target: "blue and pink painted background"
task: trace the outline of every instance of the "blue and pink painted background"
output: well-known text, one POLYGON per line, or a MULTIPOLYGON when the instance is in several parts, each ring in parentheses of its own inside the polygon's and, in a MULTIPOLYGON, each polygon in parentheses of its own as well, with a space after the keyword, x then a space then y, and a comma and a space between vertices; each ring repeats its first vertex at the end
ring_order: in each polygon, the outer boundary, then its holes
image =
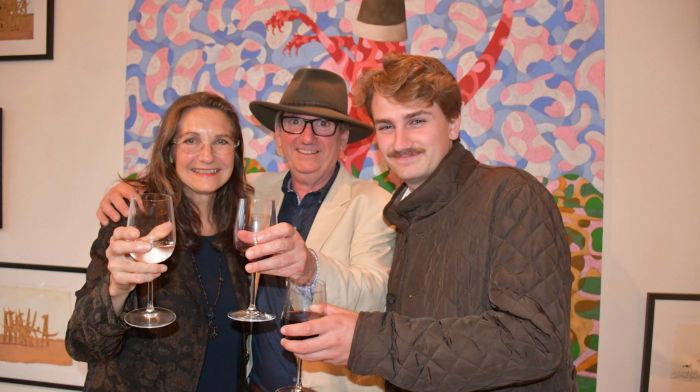
MULTIPOLYGON (((580 391, 594 391, 598 351, 604 164, 604 57, 603 0, 474 0, 468 1, 406 0, 408 39, 404 42, 380 42, 355 35, 351 29, 362 1, 309 0, 177 1, 132 0, 129 16, 128 59, 126 77, 127 105, 125 125, 124 171, 131 174, 144 168, 161 114, 178 96, 195 91, 215 91, 230 100, 242 115, 248 170, 280 171, 286 164, 276 155, 273 139, 253 117, 247 107, 251 100, 278 101, 294 72, 301 67, 320 67, 343 75, 350 85, 366 68, 379 64, 383 54, 393 50, 440 58, 454 73, 463 89, 462 142, 485 164, 519 166, 541 179, 558 202, 570 239, 573 271, 571 341, 580 391)), ((374 179, 387 189, 393 189, 392 178, 370 139, 350 146, 343 157, 344 165, 358 177, 374 179)), ((365 120, 364 114, 355 108, 351 114, 365 120)))

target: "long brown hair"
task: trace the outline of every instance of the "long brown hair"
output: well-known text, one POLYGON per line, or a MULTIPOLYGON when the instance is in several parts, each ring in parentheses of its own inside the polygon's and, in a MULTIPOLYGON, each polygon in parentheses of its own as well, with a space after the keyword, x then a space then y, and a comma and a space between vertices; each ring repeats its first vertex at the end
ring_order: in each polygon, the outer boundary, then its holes
POLYGON ((199 107, 209 108, 221 111, 229 119, 233 133, 233 139, 240 142, 235 150, 234 168, 231 176, 225 184, 215 192, 212 215, 219 236, 215 242, 220 249, 232 249, 232 230, 239 198, 246 197, 252 193, 252 188, 246 181, 243 162, 244 150, 239 117, 233 106, 220 96, 206 92, 197 92, 180 97, 168 108, 160 123, 159 130, 152 148, 151 160, 144 173, 136 182, 148 192, 166 193, 173 196, 178 239, 177 246, 193 251, 199 247, 198 237, 201 230, 201 222, 199 213, 192 202, 184 195, 184 185, 176 173, 174 162, 173 140, 177 137, 181 120, 185 113, 191 109, 199 107))

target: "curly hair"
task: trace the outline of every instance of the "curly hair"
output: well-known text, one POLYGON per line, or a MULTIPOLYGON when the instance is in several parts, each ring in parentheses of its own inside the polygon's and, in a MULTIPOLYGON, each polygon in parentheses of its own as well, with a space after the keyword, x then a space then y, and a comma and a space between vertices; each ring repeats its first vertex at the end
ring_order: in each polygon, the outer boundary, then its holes
MULTIPOLYGON (((178 240, 177 247, 195 251, 199 246, 198 238, 201 231, 200 213, 184 193, 184 184, 176 174, 174 162, 174 140, 178 135, 181 120, 185 113, 194 108, 201 107, 219 110, 228 118, 233 132, 232 137, 236 140, 242 141, 242 134, 238 115, 233 106, 220 96, 205 91, 181 96, 168 108, 160 123, 158 132, 153 145, 150 163, 138 180, 122 180, 141 187, 146 191, 172 195, 174 204, 178 240)), ((215 243, 219 249, 231 249, 233 245, 232 229, 234 224, 238 199, 249 196, 253 190, 246 180, 243 162, 244 147, 242 142, 235 148, 234 168, 231 176, 226 183, 215 192, 213 205, 212 218, 219 234, 215 243)))
POLYGON ((374 119, 371 109, 372 99, 375 93, 394 100, 400 103, 409 103, 418 102, 430 106, 436 103, 441 109, 446 117, 450 120, 460 117, 461 107, 461 97, 460 88, 455 78, 445 66, 438 60, 431 57, 394 53, 388 53, 382 60, 383 68, 370 70, 364 73, 354 85, 352 92, 354 105, 364 108, 372 119, 374 119))

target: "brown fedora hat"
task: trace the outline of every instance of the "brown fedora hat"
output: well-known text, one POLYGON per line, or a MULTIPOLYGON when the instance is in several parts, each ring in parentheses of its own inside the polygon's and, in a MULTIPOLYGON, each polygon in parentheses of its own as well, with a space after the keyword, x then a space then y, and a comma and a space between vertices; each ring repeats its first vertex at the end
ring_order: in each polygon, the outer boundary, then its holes
POLYGON ((282 112, 309 115, 345 122, 350 125, 349 143, 363 139, 373 133, 373 127, 347 115, 348 101, 347 87, 343 78, 332 72, 320 69, 302 68, 296 72, 278 104, 264 101, 254 101, 249 104, 250 110, 260 123, 270 130, 275 131, 275 118, 278 112, 282 112))

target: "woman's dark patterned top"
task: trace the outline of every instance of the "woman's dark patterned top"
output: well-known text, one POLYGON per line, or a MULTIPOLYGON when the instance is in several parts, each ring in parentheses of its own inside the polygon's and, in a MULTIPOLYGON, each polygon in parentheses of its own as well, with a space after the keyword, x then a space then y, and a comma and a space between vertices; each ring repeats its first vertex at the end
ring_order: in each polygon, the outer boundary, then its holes
MULTIPOLYGON (((190 252, 178 250, 165 263, 168 267, 167 271, 154 281, 155 304, 172 310, 177 314, 177 320, 169 326, 150 330, 130 327, 123 322, 122 317, 114 312, 108 291, 109 275, 105 253, 113 230, 124 223, 124 221, 102 227, 91 249, 91 261, 87 271, 86 283, 77 293, 76 307, 68 324, 66 336, 66 349, 75 360, 88 362, 88 373, 85 386, 86 391, 196 391, 207 345, 207 321, 201 303, 201 291, 193 266, 190 252)), ((248 304, 248 276, 237 253, 224 252, 235 294, 237 304, 248 304)), ((123 312, 127 312, 145 303, 146 285, 139 285, 126 301, 123 312)), ((245 352, 232 353, 241 357, 241 370, 238 374, 245 374, 245 352)), ((245 380, 240 380, 238 388, 245 384, 245 380)), ((231 385, 231 390, 236 390, 238 386, 231 385)))

